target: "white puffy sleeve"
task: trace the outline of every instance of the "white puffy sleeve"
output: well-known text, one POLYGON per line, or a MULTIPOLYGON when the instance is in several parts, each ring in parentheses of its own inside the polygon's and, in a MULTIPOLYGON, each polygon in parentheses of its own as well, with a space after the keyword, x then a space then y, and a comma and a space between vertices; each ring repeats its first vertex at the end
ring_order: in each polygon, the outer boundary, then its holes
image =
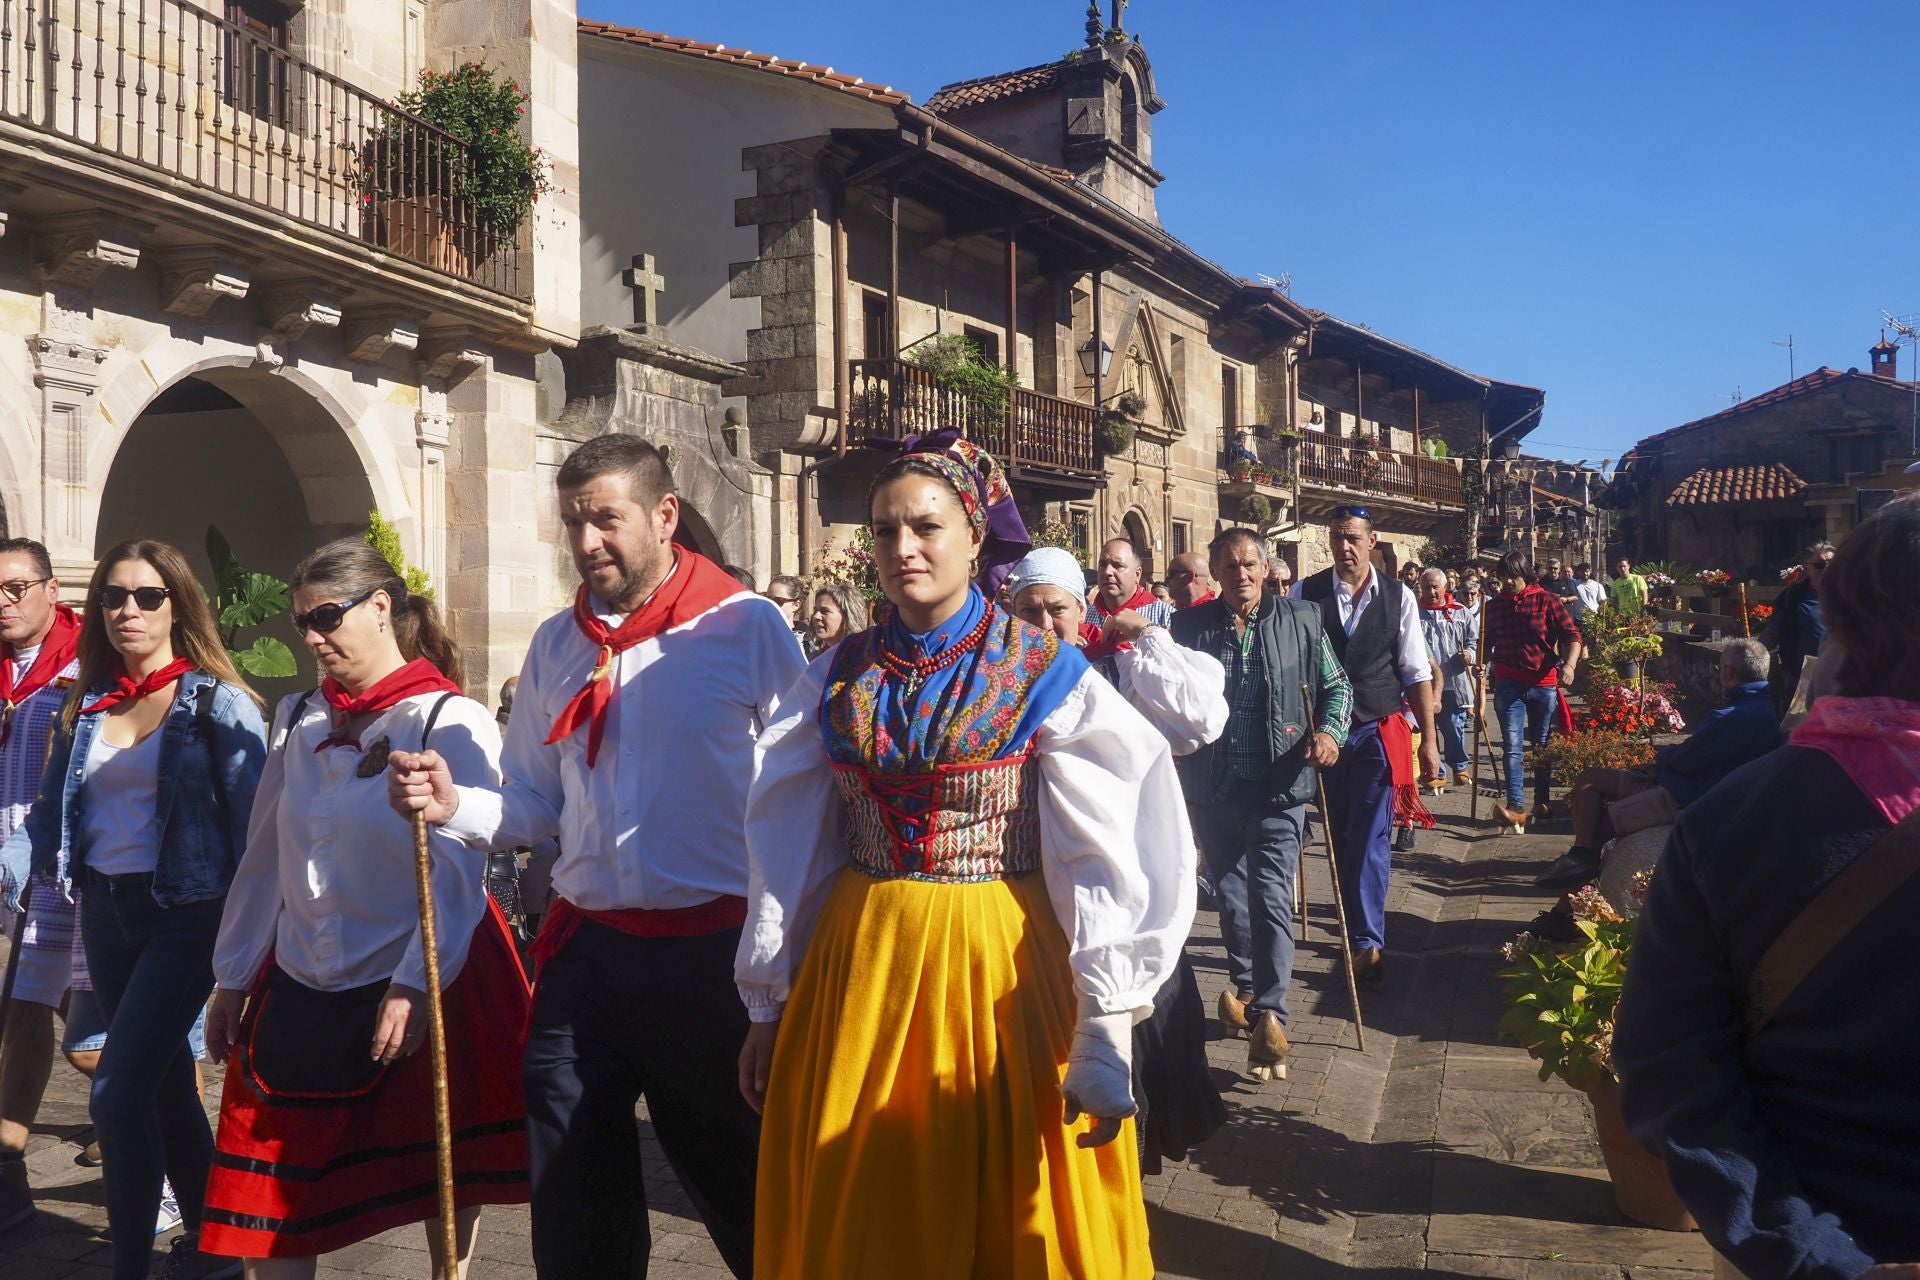
POLYGON ((1070 961, 1083 1008, 1146 1017, 1157 989, 1170 975, 1190 932, 1195 910, 1195 850, 1184 799, 1166 740, 1096 672, 1089 670, 1066 700, 1044 722, 1034 741, 1040 758, 1042 863, 1049 895, 1070 945, 1070 961))
POLYGON ((843 808, 835 796, 831 769, 817 715, 831 649, 809 666, 787 693, 776 700, 755 748, 755 769, 747 800, 746 837, 749 865, 748 914, 736 959, 736 983, 753 1022, 779 1019, 810 936, 835 875, 846 863, 843 808))
POLYGON ((268 750, 257 785, 250 817, 247 842, 225 900, 213 958, 216 987, 249 992, 276 940, 278 922, 283 909, 280 869, 279 819, 285 788, 285 737, 293 732, 292 707, 303 700, 300 694, 284 697, 277 709, 267 739, 268 750))
POLYGON ((1214 656, 1180 645, 1161 627, 1144 632, 1133 648, 1117 654, 1121 690, 1134 708, 1165 736, 1175 756, 1186 756, 1218 738, 1226 727, 1229 711, 1225 696, 1225 669, 1214 656))

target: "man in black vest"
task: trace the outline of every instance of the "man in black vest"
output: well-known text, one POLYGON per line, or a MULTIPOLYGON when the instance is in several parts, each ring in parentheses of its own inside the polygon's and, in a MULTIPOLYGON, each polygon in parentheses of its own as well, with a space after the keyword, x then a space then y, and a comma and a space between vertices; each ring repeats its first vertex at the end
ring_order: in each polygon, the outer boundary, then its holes
MULTIPOLYGON (((1370 557, 1378 541, 1366 506, 1335 507, 1329 532, 1334 566, 1300 581, 1293 595, 1320 607, 1326 632, 1354 686, 1353 723, 1345 750, 1327 775, 1329 815, 1339 861, 1356 977, 1377 984, 1382 976, 1395 788, 1392 763, 1395 751, 1405 751, 1408 735, 1401 713, 1410 707, 1421 734, 1419 769, 1426 777, 1439 777, 1441 766, 1432 695, 1434 675, 1413 595, 1400 582, 1375 573, 1370 557)), ((1405 779, 1415 806, 1418 802, 1417 779, 1405 779)))
POLYGON ((1210 549, 1219 597, 1176 614, 1170 630, 1177 643, 1219 658, 1227 673, 1228 723, 1219 738, 1177 761, 1200 847, 1217 887, 1231 985, 1220 996, 1220 1018, 1230 1032, 1249 1035, 1249 1065, 1257 1078, 1285 1077, 1287 998, 1293 960, 1293 896, 1306 804, 1316 792, 1314 768, 1332 766, 1346 737, 1351 691, 1315 608, 1263 592, 1267 568, 1266 546, 1257 531, 1238 527, 1218 535, 1210 549), (1302 697, 1303 683, 1316 687, 1312 732, 1302 697))

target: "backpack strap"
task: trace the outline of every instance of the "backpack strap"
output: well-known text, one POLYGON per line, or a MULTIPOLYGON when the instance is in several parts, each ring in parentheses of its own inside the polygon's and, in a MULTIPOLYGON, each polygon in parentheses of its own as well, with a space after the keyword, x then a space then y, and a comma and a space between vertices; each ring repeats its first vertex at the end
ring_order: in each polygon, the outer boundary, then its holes
POLYGON ((1801 984, 1854 929, 1873 915, 1907 882, 1920 874, 1920 811, 1915 812, 1880 836, 1807 903, 1768 948, 1748 979, 1747 1026, 1749 1038, 1764 1030, 1801 984))
POLYGON ((427 742, 447 702, 458 695, 452 691, 444 691, 436 701, 430 711, 422 734, 421 745, 422 752, 426 749, 427 742))

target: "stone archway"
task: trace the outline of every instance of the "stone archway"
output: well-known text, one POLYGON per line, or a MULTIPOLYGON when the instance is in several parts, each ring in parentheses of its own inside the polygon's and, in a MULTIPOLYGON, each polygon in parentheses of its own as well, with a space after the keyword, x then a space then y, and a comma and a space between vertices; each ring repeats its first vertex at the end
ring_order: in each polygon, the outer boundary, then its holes
POLYGON ((1131 544, 1142 567, 1142 584, 1147 585, 1155 580, 1156 568, 1154 560, 1153 542, 1146 518, 1138 509, 1128 511, 1123 518, 1121 536, 1131 544))

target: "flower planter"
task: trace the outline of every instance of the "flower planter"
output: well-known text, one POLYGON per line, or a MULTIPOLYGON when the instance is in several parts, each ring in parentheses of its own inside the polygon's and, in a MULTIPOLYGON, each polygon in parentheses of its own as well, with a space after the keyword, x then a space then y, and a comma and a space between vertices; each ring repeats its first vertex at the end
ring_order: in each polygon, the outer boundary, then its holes
POLYGON ((1638 680, 1640 673, 1640 663, 1633 661, 1621 661, 1619 665, 1620 673, 1623 679, 1630 681, 1638 680))
POLYGON ((1616 1206, 1625 1217, 1642 1225, 1670 1231, 1693 1231, 1698 1229, 1692 1216, 1676 1194, 1662 1162, 1638 1144, 1626 1128, 1620 1112, 1617 1082, 1603 1075, 1577 1084, 1589 1100, 1602 1153, 1613 1187, 1616 1206))
POLYGON ((448 215, 448 199, 444 196, 415 196, 411 197, 383 197, 375 200, 374 207, 380 230, 379 243, 390 252, 450 275, 465 277, 471 273, 472 263, 468 251, 457 243, 455 229, 448 215))

